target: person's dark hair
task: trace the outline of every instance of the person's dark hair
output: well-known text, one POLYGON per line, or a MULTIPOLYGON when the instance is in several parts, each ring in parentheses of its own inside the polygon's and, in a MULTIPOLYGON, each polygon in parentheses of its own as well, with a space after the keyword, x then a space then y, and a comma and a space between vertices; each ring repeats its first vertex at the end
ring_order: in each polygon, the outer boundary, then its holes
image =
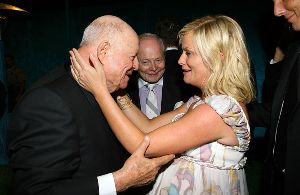
POLYGON ((155 34, 156 34, 160 37, 161 37, 166 47, 171 46, 177 46, 178 41, 177 36, 178 33, 181 28, 179 21, 174 17, 161 17, 163 18, 159 18, 155 25, 155 34))

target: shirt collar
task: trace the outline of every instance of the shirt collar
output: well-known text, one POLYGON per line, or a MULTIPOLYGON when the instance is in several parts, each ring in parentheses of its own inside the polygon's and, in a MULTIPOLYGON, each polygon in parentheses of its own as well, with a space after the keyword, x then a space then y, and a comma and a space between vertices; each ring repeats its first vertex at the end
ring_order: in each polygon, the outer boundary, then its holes
MULTIPOLYGON (((149 83, 140 78, 138 80, 138 87, 141 88, 146 85, 149 84, 149 83)), ((153 84, 157 84, 162 86, 163 84, 163 77, 156 83, 151 83, 153 84)))
POLYGON ((178 47, 174 46, 170 47, 168 47, 164 50, 166 51, 173 50, 178 50, 178 47))

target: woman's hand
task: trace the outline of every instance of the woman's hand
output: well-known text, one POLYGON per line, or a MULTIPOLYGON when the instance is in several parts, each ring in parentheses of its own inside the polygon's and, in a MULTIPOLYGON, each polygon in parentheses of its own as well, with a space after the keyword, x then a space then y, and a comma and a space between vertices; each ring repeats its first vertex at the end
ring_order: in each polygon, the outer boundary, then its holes
POLYGON ((78 83, 80 85, 84 88, 89 91, 93 94, 96 95, 97 93, 107 89, 106 84, 106 79, 102 64, 101 63, 94 55, 90 54, 89 60, 92 62, 93 66, 84 62, 84 61, 76 49, 73 48, 70 52, 71 57, 70 57, 72 65, 71 66, 71 71, 73 76, 78 83))

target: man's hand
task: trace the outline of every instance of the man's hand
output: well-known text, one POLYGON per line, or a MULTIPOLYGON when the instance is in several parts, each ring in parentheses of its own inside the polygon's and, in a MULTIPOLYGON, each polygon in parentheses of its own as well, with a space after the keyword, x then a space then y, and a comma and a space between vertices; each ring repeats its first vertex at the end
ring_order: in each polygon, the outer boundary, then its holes
POLYGON ((176 156, 172 154, 150 159, 145 157, 144 155, 150 143, 150 138, 146 136, 143 141, 137 149, 127 160, 121 169, 113 173, 113 175, 115 182, 117 192, 123 191, 130 187, 136 186, 140 186, 148 184, 154 180, 161 166, 171 161, 174 157, 176 156))
POLYGON ((275 52, 273 59, 274 64, 275 63, 279 62, 283 60, 285 55, 284 54, 280 47, 276 47, 275 52))

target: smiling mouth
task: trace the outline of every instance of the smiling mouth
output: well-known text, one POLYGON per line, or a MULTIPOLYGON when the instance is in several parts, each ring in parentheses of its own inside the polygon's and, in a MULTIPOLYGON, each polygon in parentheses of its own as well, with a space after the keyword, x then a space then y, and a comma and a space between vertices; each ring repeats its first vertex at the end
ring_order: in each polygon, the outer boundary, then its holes
POLYGON ((147 74, 150 76, 155 76, 159 74, 157 73, 153 74, 147 74))

